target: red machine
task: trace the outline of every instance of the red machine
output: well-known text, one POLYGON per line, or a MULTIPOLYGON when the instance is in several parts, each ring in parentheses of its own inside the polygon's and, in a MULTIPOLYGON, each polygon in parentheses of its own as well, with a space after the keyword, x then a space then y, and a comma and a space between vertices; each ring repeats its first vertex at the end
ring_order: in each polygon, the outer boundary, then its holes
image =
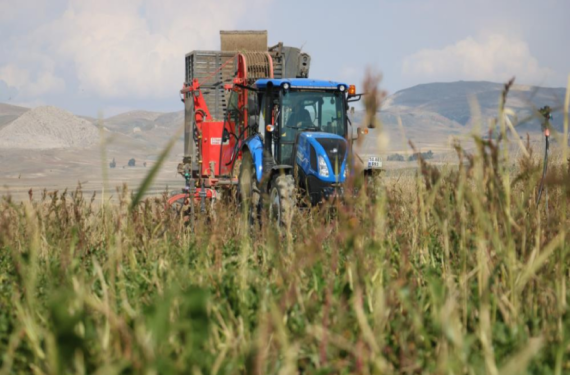
POLYGON ((241 159, 240 146, 253 130, 249 127, 258 125, 249 123, 249 112, 258 108, 257 95, 246 87, 261 78, 308 77, 310 57, 296 48, 285 47, 281 44, 267 49, 267 32, 236 32, 221 32, 222 42, 222 51, 194 51, 186 55, 186 80, 180 92, 185 106, 185 146, 183 162, 178 166, 178 172, 185 177, 186 183, 184 191, 171 197, 168 202, 171 206, 181 209, 188 206, 194 211, 194 205, 189 198, 193 196, 195 201, 199 201, 203 212, 206 208, 205 200, 218 198, 220 189, 234 187, 237 183, 238 168, 234 164, 241 159))

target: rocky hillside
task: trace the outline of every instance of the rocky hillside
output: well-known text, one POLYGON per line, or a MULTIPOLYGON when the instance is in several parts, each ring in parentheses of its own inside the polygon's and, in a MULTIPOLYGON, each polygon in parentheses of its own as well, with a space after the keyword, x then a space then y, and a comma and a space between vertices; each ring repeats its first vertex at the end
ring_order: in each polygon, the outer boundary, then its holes
POLYGON ((99 132, 93 124, 86 120, 80 118, 67 111, 54 107, 38 107, 31 110, 27 111, 16 119, 3 127, 0 131, 0 148, 15 149, 32 149, 36 150, 49 149, 65 149, 69 148, 80 149, 86 148, 92 146, 98 142, 99 138, 99 132))
POLYGON ((183 111, 169 113, 165 113, 145 111, 131 111, 105 119, 104 126, 114 132, 125 134, 129 134, 149 131, 153 129, 162 128, 171 129, 181 125, 183 121, 183 111))
POLYGON ((146 131, 154 128, 154 121, 162 114, 155 112, 145 111, 139 110, 141 111, 132 111, 124 113, 105 119, 104 124, 105 127, 112 131, 124 134, 136 133, 137 132, 146 131))
MULTIPOLYGON (((409 149, 406 143, 410 140, 422 148, 449 149, 450 136, 467 139, 472 129, 471 103, 476 102, 480 109, 484 126, 496 115, 503 84, 489 82, 461 82, 423 84, 399 91, 387 98, 378 114, 384 126, 384 139, 372 129, 363 147, 372 153, 379 148, 385 151, 404 150, 409 149), (401 119, 402 127, 397 124, 401 119)), ((67 147, 75 142, 87 144, 79 140, 74 141, 48 138, 53 136, 42 123, 55 125, 54 131, 67 134, 81 134, 76 132, 69 133, 65 130, 56 130, 61 124, 65 129, 67 123, 78 124, 95 123, 94 119, 80 118, 65 111, 48 110, 37 108, 30 112, 25 108, 0 103, 0 147, 22 147, 37 140, 30 134, 43 134, 44 139, 37 142, 36 147, 67 147), (30 127, 24 124, 32 120, 36 124, 30 127), (61 120, 55 120, 54 115, 63 116, 61 120), (10 125, 11 130, 2 130, 10 125), (38 126, 44 133, 38 132, 38 126)), ((160 149, 183 123, 183 111, 164 113, 144 111, 130 111, 104 120, 104 127, 109 130, 109 137, 116 139, 111 144, 121 145, 125 150, 133 148, 160 149)), ((507 105, 517 113, 519 123, 518 127, 521 134, 540 130, 539 120, 533 116, 536 108, 547 105, 555 109, 553 123, 556 128, 561 129, 563 122, 561 109, 565 94, 565 88, 546 88, 514 85, 509 95, 507 105)), ((351 117, 354 124, 358 126, 366 126, 362 122, 362 111, 357 109, 351 117)))
MULTIPOLYGON (((475 99, 479 106, 484 120, 496 116, 498 112, 498 105, 503 89, 503 84, 488 82, 470 82, 460 81, 449 83, 433 83, 420 85, 399 91, 388 98, 382 107, 383 120, 387 123, 395 123, 394 115, 399 112, 406 114, 434 114, 461 126, 472 126, 471 100, 475 99)), ((563 126, 562 108, 566 89, 560 88, 549 88, 514 85, 509 92, 507 103, 507 107, 516 111, 521 128, 527 130, 540 129, 540 121, 534 117, 535 109, 547 105, 557 110, 553 115, 553 125, 559 129, 563 126)), ((413 122, 406 126, 416 126, 413 122)))
MULTIPOLYGON (((471 105, 476 102, 481 114, 482 132, 486 131, 489 121, 497 116, 499 100, 502 94, 503 84, 490 82, 460 82, 423 84, 396 92, 385 100, 378 114, 385 131, 382 136, 375 130, 371 130, 363 145, 363 152, 373 153, 375 149, 381 149, 386 152, 402 152, 409 151, 408 141, 412 141, 417 147, 425 151, 431 149, 435 151, 450 150, 450 137, 459 138, 465 145, 472 141, 471 133, 474 124, 471 105), (401 119, 402 127, 397 122, 401 119)), ((563 123, 562 108, 566 89, 558 88, 549 88, 514 85, 511 89, 507 102, 507 108, 513 109, 517 116, 517 129, 521 136, 528 132, 532 135, 540 132, 540 120, 536 115, 536 109, 548 104, 553 110, 553 126, 562 131, 563 123)), ((363 110, 358 110, 351 116, 354 123, 363 126, 363 110)))
POLYGON ((16 119, 29 110, 28 108, 1 103, 0 104, 0 129, 1 129, 8 124, 16 119))

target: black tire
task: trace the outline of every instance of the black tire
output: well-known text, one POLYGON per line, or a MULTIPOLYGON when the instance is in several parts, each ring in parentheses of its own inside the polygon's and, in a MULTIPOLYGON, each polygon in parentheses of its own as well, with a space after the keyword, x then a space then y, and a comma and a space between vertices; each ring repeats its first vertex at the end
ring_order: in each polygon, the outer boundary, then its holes
POLYGON ((276 223, 279 227, 284 228, 289 231, 292 223, 295 206, 296 195, 295 190, 295 182, 292 175, 279 175, 272 180, 270 189, 269 206, 269 217, 270 221, 276 223))
POLYGON ((172 218, 176 220, 182 220, 186 226, 190 223, 191 219, 190 205, 186 204, 186 198, 179 198, 171 204, 169 209, 172 218))
POLYGON ((178 217, 182 215, 183 214, 184 200, 185 199, 181 198, 173 202, 170 206, 170 212, 174 217, 178 217))
POLYGON ((248 213, 248 218, 251 224, 252 224, 259 219, 260 207, 260 192, 257 183, 255 168, 251 154, 248 152, 244 152, 241 163, 238 179, 238 196, 240 207, 242 210, 247 207, 248 213))

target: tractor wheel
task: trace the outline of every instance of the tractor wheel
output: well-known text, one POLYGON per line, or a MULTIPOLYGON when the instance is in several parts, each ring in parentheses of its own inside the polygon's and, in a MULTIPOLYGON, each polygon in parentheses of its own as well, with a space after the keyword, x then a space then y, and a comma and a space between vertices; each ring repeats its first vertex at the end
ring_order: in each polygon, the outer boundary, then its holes
POLYGON ((289 231, 291 226, 295 205, 295 182, 293 176, 289 175, 280 175, 272 180, 270 192, 269 205, 269 218, 271 222, 275 222, 278 226, 284 228, 289 231))
POLYGON ((251 225, 257 220, 259 219, 260 207, 260 190, 258 189, 254 163, 251 154, 248 152, 244 152, 240 167, 240 170, 238 180, 238 196, 240 207, 248 209, 248 219, 251 225))
POLYGON ((178 219, 182 219, 184 223, 188 223, 190 220, 190 211, 188 198, 188 194, 175 194, 167 201, 167 205, 171 214, 173 218, 178 219))

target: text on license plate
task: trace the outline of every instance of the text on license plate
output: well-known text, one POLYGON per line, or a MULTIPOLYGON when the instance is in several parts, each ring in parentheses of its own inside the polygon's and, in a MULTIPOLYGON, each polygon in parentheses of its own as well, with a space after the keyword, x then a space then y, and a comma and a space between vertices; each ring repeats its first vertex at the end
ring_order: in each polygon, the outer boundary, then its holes
POLYGON ((379 157, 370 157, 368 160, 368 167, 379 168, 383 167, 382 166, 382 163, 379 157))

